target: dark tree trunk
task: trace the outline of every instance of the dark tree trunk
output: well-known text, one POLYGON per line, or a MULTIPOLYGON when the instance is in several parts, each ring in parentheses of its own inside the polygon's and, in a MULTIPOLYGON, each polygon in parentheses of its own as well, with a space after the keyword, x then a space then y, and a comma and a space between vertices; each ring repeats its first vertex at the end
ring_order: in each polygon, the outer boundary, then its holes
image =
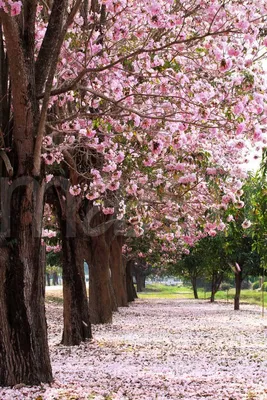
POLYGON ((215 295, 219 289, 221 283, 223 278, 223 274, 222 273, 218 273, 214 272, 212 276, 211 294, 210 302, 213 303, 215 300, 215 295))
POLYGON ((54 287, 56 285, 58 285, 58 276, 57 272, 54 272, 53 275, 53 283, 54 287))
MULTIPOLYGON (((11 202, 10 220, 11 226, 10 239, 1 242, 0 257, 0 385, 10 386, 20 383, 31 384, 38 384, 42 382, 50 382, 52 378, 47 339, 47 329, 45 317, 45 273, 41 255, 41 240, 34 231, 32 184, 20 187, 14 191, 11 202)), ((35 215, 41 225, 42 213, 35 215)))
POLYGON ((127 298, 128 302, 131 302, 138 298, 135 287, 133 282, 132 267, 132 262, 131 260, 126 263, 126 280, 127 298))
POLYGON ((115 296, 118 307, 124 307, 128 305, 127 299, 126 282, 126 273, 122 255, 122 248, 123 242, 121 237, 116 236, 113 240, 111 244, 110 251, 110 260, 111 276, 111 280, 114 291, 115 296))
POLYGON ((193 289, 194 297, 196 299, 198 299, 197 282, 197 281, 195 277, 192 277, 191 280, 192 285, 193 289))
POLYGON ((98 236, 90 238, 90 247, 88 257, 87 259, 89 267, 89 306, 91 322, 94 324, 105 323, 110 323, 112 320, 112 311, 114 311, 114 302, 112 296, 110 284, 111 276, 109 267, 110 247, 106 242, 105 233, 103 233, 98 236))
POLYGON ((215 294, 216 294, 212 289, 210 301, 212 304, 215 300, 215 294))
POLYGON ((64 301, 63 305, 64 325, 62 344, 70 346, 71 345, 79 345, 81 342, 91 338, 92 336, 88 302, 87 297, 84 270, 83 244, 80 238, 72 237, 66 237, 66 223, 62 218, 60 222, 62 237, 63 271, 62 275, 63 281, 63 295, 64 301))
POLYGON ((142 275, 141 280, 142 289, 143 291, 146 287, 146 276, 144 275, 142 275))
POLYGON ((137 288, 137 292, 142 292, 143 290, 143 277, 139 270, 136 267, 135 273, 137 288))
POLYGON ((234 306, 234 310, 239 310, 240 308, 240 297, 241 291, 242 277, 242 273, 241 271, 237 271, 235 274, 235 289, 234 306))
POLYGON ((50 286, 50 274, 48 273, 46 273, 46 281, 48 286, 50 286))

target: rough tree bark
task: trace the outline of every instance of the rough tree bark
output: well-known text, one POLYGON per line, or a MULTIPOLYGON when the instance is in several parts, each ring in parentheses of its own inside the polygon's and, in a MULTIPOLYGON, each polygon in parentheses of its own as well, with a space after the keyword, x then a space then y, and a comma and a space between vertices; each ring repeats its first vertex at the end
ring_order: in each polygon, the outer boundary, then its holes
POLYGON ((133 264, 132 260, 128 260, 126 264, 126 280, 127 298, 128 302, 131 302, 138 298, 135 287, 133 281, 132 262, 133 264))
POLYGON ((44 270, 41 258, 41 239, 33 234, 32 206, 33 208, 32 191, 29 184, 27 187, 20 187, 13 194, 11 202, 11 228, 10 237, 6 243, 2 243, 0 251, 0 355, 0 385, 14 385, 19 383, 32 384, 37 384, 41 382, 50 382, 52 377, 47 340, 47 330, 45 317, 44 290, 44 270))
POLYGON ((110 250, 110 262, 111 276, 111 280, 115 295, 118 307, 126 307, 128 304, 127 298, 126 281, 126 274, 125 267, 122 254, 123 238, 122 236, 115 236, 111 243, 110 250))
MULTIPOLYGON (((92 338, 91 326, 89 314, 89 309, 87 297, 84 270, 83 243, 79 238, 67 237, 63 233, 62 238, 62 247, 63 261, 62 265, 63 269, 63 296, 64 300, 63 305, 64 327, 62 339, 62 344, 69 346, 72 345, 78 345, 83 341, 92 338)), ((62 221, 60 226, 64 225, 64 221, 62 221)), ((60 232, 64 231, 64 227, 62 227, 60 232)))
MULTIPOLYGON (((52 378, 47 339, 44 299, 44 291, 45 273, 41 257, 41 240, 40 236, 43 211, 43 197, 44 187, 40 174, 38 183, 33 181, 33 157, 38 121, 38 106, 35 95, 34 76, 34 34, 35 15, 37 3, 33 1, 25 3, 25 9, 23 30, 18 24, 18 19, 12 18, 4 12, 0 11, 1 23, 4 29, 5 44, 9 61, 9 68, 8 73, 11 81, 12 97, 12 131, 8 133, 12 136, 12 166, 5 176, 13 177, 13 183, 10 188, 1 186, 1 198, 8 193, 6 203, 1 210, 6 219, 6 227, 11 229, 5 234, 6 240, 1 240, 1 250, 0 269, 1 273, 0 286, 0 385, 14 385, 18 383, 35 384, 42 382, 50 382, 52 378)), ((5 118, 1 118, 1 130, 6 133, 5 118)), ((1 45, 1 60, 5 56, 1 45)), ((5 141, 9 140, 4 136, 5 141)))
MULTIPOLYGON (((0 93, 1 100, 0 127, 3 134, 1 147, 11 147, 10 160, 10 168, 0 177, 7 176, 13 180, 11 187, 1 188, 1 199, 6 191, 11 193, 1 211, 6 217, 5 225, 11 229, 1 239, 0 264, 0 385, 14 385, 19 383, 34 384, 52 381, 52 375, 47 342, 47 332, 45 316, 44 293, 45 272, 41 258, 41 237, 43 209, 44 186, 43 171, 41 167, 41 152, 43 136, 45 132, 46 115, 58 58, 65 34, 75 15, 74 11, 65 23, 65 15, 68 5, 68 0, 54 0, 46 31, 53 39, 53 47, 47 33, 37 59, 43 69, 35 68, 35 29, 37 0, 23 1, 23 13, 15 19, 1 9, 0 14, 0 26, 4 33, 4 38, 0 35, 1 78, 0 93), (45 88, 41 107, 38 99, 37 88, 45 88)), ((2 155, 7 168, 9 154, 2 155)))
POLYGON ((109 267, 110 251, 109 245, 106 243, 105 233, 103 233, 98 236, 90 238, 90 246, 87 260, 89 267, 89 301, 90 319, 93 324, 108 323, 112 322, 112 312, 114 309, 110 282, 111 276, 109 267))

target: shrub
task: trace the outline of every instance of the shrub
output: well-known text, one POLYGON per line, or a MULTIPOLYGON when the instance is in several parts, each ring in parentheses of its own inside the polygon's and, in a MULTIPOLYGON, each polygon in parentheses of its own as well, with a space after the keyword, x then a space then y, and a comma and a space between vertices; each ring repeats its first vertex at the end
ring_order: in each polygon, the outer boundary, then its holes
POLYGON ((260 282, 259 281, 255 281, 252 285, 252 289, 255 290, 259 289, 260 287, 260 282))
POLYGON ((261 291, 263 288, 263 291, 267 292, 267 282, 264 282, 264 283, 261 288, 261 291))
POLYGON ((225 291, 229 290, 231 288, 231 284, 226 282, 223 282, 220 286, 220 290, 225 291))

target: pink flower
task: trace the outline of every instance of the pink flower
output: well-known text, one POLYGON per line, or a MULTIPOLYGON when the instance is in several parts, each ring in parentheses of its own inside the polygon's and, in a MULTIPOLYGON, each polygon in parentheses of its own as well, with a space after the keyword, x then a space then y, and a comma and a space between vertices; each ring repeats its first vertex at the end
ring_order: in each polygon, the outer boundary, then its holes
POLYGON ((115 191, 119 189, 120 185, 120 182, 116 181, 112 181, 107 187, 107 189, 112 190, 110 191, 115 191))
POLYGON ((223 59, 221 60, 220 69, 221 72, 225 72, 231 69, 232 65, 232 59, 228 58, 227 60, 223 59))
POLYGON ((20 14, 22 5, 21 1, 16 1, 11 4, 11 16, 15 16, 19 14, 20 14))
POLYGON ((242 224, 242 228, 245 229, 249 228, 251 225, 252 224, 251 221, 250 221, 246 219, 245 219, 242 224))
POLYGON ((243 112, 244 108, 244 104, 242 102, 238 102, 234 107, 233 109, 234 113, 234 114, 239 115, 243 112))
POLYGON ((239 201, 236 203, 236 207, 240 209, 244 207, 244 202, 243 201, 239 201))
POLYGON ((51 174, 50 174, 46 176, 45 180, 48 184, 53 178, 53 175, 51 174))
POLYGON ((81 192, 81 187, 78 185, 73 185, 75 186, 71 186, 69 190, 70 194, 74 196, 78 196, 81 192))
POLYGON ((50 165, 51 165, 55 162, 55 158, 53 154, 51 153, 45 153, 41 156, 44 158, 45 164, 50 165))
POLYGON ((102 210, 103 214, 107 215, 111 215, 114 214, 114 207, 102 207, 102 210))
POLYGON ((124 160, 125 156, 123 152, 121 150, 120 152, 119 150, 118 155, 115 160, 117 163, 120 163, 124 160))
POLYGON ((236 133, 239 134, 243 133, 243 131, 244 131, 246 127, 245 123, 239 123, 237 126, 236 133))
POLYGON ((214 168, 207 168, 206 171, 208 175, 216 175, 217 173, 217 169, 213 167, 214 168))
POLYGON ((151 149, 153 154, 160 154, 162 152, 164 145, 163 147, 163 142, 159 139, 157 140, 153 140, 151 144, 151 149))
POLYGON ((52 144, 52 140, 51 136, 45 136, 43 139, 43 146, 51 146, 52 144))

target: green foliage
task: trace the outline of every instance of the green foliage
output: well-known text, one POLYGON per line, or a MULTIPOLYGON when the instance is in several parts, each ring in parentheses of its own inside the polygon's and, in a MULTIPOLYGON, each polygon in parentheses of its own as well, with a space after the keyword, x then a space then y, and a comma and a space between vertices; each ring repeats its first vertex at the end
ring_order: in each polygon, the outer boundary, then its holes
POLYGON ((260 282, 259 281, 255 281, 252 285, 252 289, 255 290, 259 289, 260 287, 260 282))
POLYGON ((230 290, 231 286, 231 284, 226 282, 223 282, 220 286, 220 290, 225 291, 226 291, 230 290))

